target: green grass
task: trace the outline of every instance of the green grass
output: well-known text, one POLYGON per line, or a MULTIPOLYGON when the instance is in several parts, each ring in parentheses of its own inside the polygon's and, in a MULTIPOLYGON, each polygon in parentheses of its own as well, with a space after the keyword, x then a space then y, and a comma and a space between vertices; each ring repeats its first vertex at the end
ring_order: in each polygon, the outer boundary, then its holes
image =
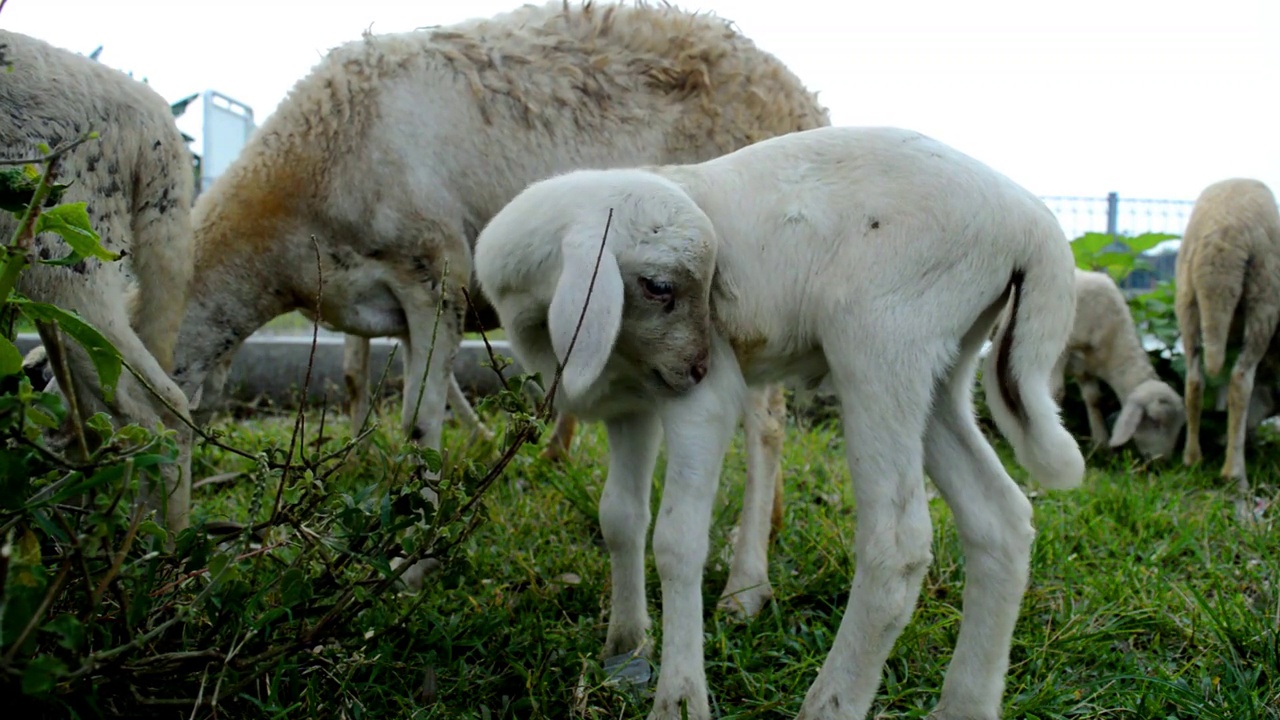
MULTIPOLYGON (((1239 523, 1231 497, 1211 469, 1149 468, 1125 456, 1093 460, 1083 489, 1033 496, 1037 531, 1030 585, 1015 636, 1005 702, 1006 718, 1280 718, 1280 535, 1277 503, 1263 511, 1261 522, 1239 523)), ((559 470, 536 458, 538 447, 526 446, 488 499, 490 519, 467 541, 461 561, 430 581, 412 620, 374 656, 344 657, 294 680, 263 707, 263 717, 292 717, 322 707, 329 716, 405 718, 631 718, 648 713, 645 691, 606 686, 599 661, 607 620, 608 562, 594 515, 608 456, 600 426, 583 426, 570 466, 559 470)), ((713 608, 727 575, 727 536, 739 512, 744 471, 740 435, 728 459, 716 509, 704 584, 706 661, 713 711, 721 718, 793 718, 833 641, 855 566, 851 546, 856 517, 840 435, 828 427, 806 430, 791 424, 785 448, 786 524, 772 549, 770 573, 776 597, 752 622, 735 622, 713 608)), ((874 717, 923 718, 935 703, 959 627, 964 564, 953 521, 941 500, 933 499, 934 555, 915 614, 888 659, 874 717)), ((198 516, 243 520, 254 488, 225 483, 200 488, 195 495, 198 516)), ((281 440, 293 425, 289 418, 270 418, 230 427, 230 443, 248 450, 281 440)), ((1249 458, 1257 493, 1275 501, 1280 453, 1266 444, 1249 458)), ((205 448, 196 454, 196 478, 244 468, 247 461, 205 448)), ((363 453, 338 482, 359 485, 382 478, 376 453, 363 453)), ((661 648, 660 584, 650 556, 647 589, 655 639, 661 648)), ((1003 444, 997 445, 1017 479, 1026 477, 1003 444)), ((461 438, 452 429, 446 445, 459 453, 461 438)), ((330 434, 345 435, 346 425, 330 421, 330 434)), ((376 447, 395 443, 375 436, 376 447)))

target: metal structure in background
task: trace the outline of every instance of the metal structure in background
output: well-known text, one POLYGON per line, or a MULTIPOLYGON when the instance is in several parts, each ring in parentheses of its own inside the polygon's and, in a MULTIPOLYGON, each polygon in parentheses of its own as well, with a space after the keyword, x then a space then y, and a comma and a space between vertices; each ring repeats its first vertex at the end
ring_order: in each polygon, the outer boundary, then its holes
POLYGON ((227 168, 240 152, 255 129, 253 111, 250 107, 216 91, 206 90, 201 96, 203 108, 202 153, 199 184, 197 194, 208 189, 212 184, 227 168))
MULTIPOLYGON (((1181 237, 1195 201, 1159 199, 1121 199, 1117 192, 1111 192, 1105 197, 1048 196, 1041 198, 1058 218, 1068 238, 1075 238, 1090 232, 1103 232, 1114 237, 1136 236, 1148 233, 1166 233, 1181 237)), ((1176 241, 1171 241, 1143 254, 1151 269, 1135 271, 1120 284, 1127 291, 1140 291, 1152 288, 1160 281, 1174 279, 1177 252, 1176 241)))

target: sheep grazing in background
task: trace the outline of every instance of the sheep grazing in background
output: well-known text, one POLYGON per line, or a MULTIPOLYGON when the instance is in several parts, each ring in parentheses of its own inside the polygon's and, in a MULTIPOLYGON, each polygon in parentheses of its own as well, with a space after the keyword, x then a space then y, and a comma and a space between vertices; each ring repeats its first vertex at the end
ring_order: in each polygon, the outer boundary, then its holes
MULTIPOLYGON (((521 189, 538 179, 576 168, 701 161, 772 136, 830 124, 827 112, 786 66, 719 19, 664 6, 562 3, 558 1, 446 27, 363 38, 334 49, 294 88, 195 207, 196 271, 175 361, 175 376, 200 408, 217 400, 230 356, 251 333, 278 315, 298 309, 337 330, 362 337, 397 336, 406 340, 403 431, 428 447, 439 447, 452 368, 468 313, 462 291, 471 284, 472 248, 479 229, 521 189), (323 278, 323 297, 317 312, 315 295, 323 278)), ((777 469, 768 477, 747 480, 776 485, 777 469)))
POLYGON ((791 381, 813 388, 828 376, 841 400, 846 452, 857 502, 856 575, 835 644, 803 703, 800 718, 864 718, 873 700, 887 655, 910 617, 931 557, 931 524, 922 468, 953 510, 966 560, 967 584, 958 641, 934 719, 999 718, 1011 640, 1029 573, 1033 509, 976 425, 971 395, 980 349, 1007 305, 1011 312, 996 333, 982 376, 994 420, 1034 479, 1052 489, 1078 486, 1085 471, 1080 448, 1059 422, 1050 377, 1071 332, 1076 307, 1072 253, 1056 218, 1037 197, 974 159, 918 133, 888 128, 823 128, 772 138, 703 164, 572 172, 533 184, 496 215, 478 237, 475 273, 525 367, 545 374, 565 363, 555 401, 563 410, 606 423, 611 458, 599 518, 611 558, 612 596, 605 656, 648 646, 644 554, 652 478, 661 437, 666 439, 666 478, 652 543, 662 587, 663 651, 651 719, 708 718, 700 587, 719 472, 748 388, 791 381))
MULTIPOLYGON (((1280 215, 1273 192, 1259 180, 1234 178, 1208 185, 1195 202, 1176 260, 1176 313, 1186 360, 1185 399, 1188 430, 1183 462, 1191 466, 1203 459, 1199 436, 1204 387, 1204 371, 1216 377, 1225 365, 1228 344, 1240 347, 1227 387, 1228 427, 1226 457, 1220 474, 1246 484, 1245 447, 1250 401, 1255 394, 1255 378, 1260 364, 1269 359, 1280 315, 1280 215)), ((1275 380, 1274 371, 1264 373, 1263 383, 1270 386, 1275 380)))
MULTIPOLYGON (((105 410, 117 421, 154 429, 160 424, 179 432, 180 467, 166 469, 166 498, 150 498, 153 505, 164 507, 168 529, 174 533, 188 526, 190 498, 190 429, 186 427, 188 400, 167 374, 193 268, 193 249, 189 211, 194 185, 190 154, 165 100, 144 84, 92 60, 25 35, 0 30, 0 44, 11 69, 0 83, 0 151, 6 159, 39 157, 38 143, 58 147, 94 130, 101 135, 65 153, 58 165, 58 181, 71 183, 61 200, 66 203, 85 202, 91 223, 108 251, 127 254, 127 260, 104 262, 91 258, 66 267, 34 263, 20 275, 16 290, 29 298, 71 310, 100 331, 179 416, 127 371, 121 375, 112 400, 105 400, 96 370, 87 353, 73 340, 62 342, 75 389, 74 398, 84 418, 105 410), (125 264, 130 263, 138 284, 131 289, 125 264)), ((34 238, 33 254, 44 260, 69 252, 61 238, 47 233, 34 238)), ((18 223, 10 213, 0 214, 0 234, 11 237, 18 223)), ((55 343, 45 328, 39 328, 44 347, 55 343)), ((27 357, 32 368, 39 366, 39 354, 27 357)), ((63 427, 60 433, 65 440, 71 428, 63 427)))
POLYGON ((1086 407, 1094 447, 1119 447, 1132 440, 1142 454, 1148 458, 1171 457, 1186 419, 1182 399, 1174 389, 1160 379, 1141 343, 1126 300, 1116 283, 1106 273, 1076 270, 1075 277, 1077 305, 1073 330, 1054 376, 1054 393, 1060 402, 1064 387, 1064 370, 1078 381, 1086 407), (1122 401, 1122 409, 1110 435, 1101 409, 1102 393, 1098 380, 1107 384, 1122 401))

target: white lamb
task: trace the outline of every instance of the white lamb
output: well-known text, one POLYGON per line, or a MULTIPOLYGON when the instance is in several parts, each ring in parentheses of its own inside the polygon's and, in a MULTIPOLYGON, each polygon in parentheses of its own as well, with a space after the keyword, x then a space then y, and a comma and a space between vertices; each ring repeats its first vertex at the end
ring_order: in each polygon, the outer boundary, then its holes
MULTIPOLYGON (((1228 429, 1226 457, 1220 474, 1244 484, 1246 480, 1245 445, 1251 406, 1256 394, 1255 379, 1260 363, 1266 366, 1277 359, 1276 330, 1280 317, 1280 215, 1273 192, 1261 181, 1237 178, 1216 182, 1202 191, 1193 208, 1179 248, 1176 264, 1176 313, 1186 358, 1185 395, 1187 432, 1183 461, 1188 465, 1198 464, 1202 458, 1199 434, 1204 387, 1203 372, 1218 376, 1225 363, 1228 343, 1241 348, 1231 372, 1227 392, 1228 429)), ((1266 368, 1263 385, 1268 388, 1276 381, 1275 368, 1266 368)))
POLYGON ((1076 269, 1076 312, 1073 330, 1054 374, 1054 394, 1060 401, 1064 390, 1064 370, 1077 380, 1086 406, 1092 439, 1096 447, 1120 447, 1132 439, 1140 452, 1148 458, 1171 457, 1186 419, 1182 399, 1174 389, 1160 379, 1141 344, 1126 300, 1116 283, 1105 273, 1076 269), (1098 380, 1106 383, 1122 401, 1122 409, 1109 438, 1101 406, 1102 393, 1098 380))
MULTIPOLYGON (((191 158, 167 103, 152 89, 116 70, 40 40, 8 31, 0 31, 0 46, 10 70, 0 84, 0 145, 4 159, 39 157, 38 142, 56 147, 95 129, 101 135, 65 154, 58 165, 58 181, 71 181, 62 202, 86 202, 90 220, 108 250, 127 254, 127 260, 110 262, 88 259, 67 267, 33 263, 19 278, 17 290, 31 299, 71 309, 104 334, 123 356, 183 418, 178 417, 126 370, 121 376, 111 402, 104 399, 96 370, 85 350, 69 338, 62 342, 75 388, 75 400, 84 418, 103 410, 122 423, 136 423, 153 430, 160 424, 179 432, 180 466, 166 470, 166 497, 151 497, 152 505, 164 507, 168 529, 174 533, 188 526, 190 497, 190 430, 185 424, 188 400, 167 374, 192 272, 192 243, 189 211, 193 189, 191 158), (131 290, 124 263, 131 263, 139 284, 131 290)), ((34 238, 34 254, 43 260, 66 254, 66 244, 51 233, 34 238)), ((0 213, 0 236, 10 238, 18 222, 8 213, 0 213)), ((42 342, 47 348, 54 341, 41 329, 42 342)))
POLYGON ((822 128, 770 139, 702 164, 568 173, 531 185, 493 218, 477 240, 476 274, 525 366, 549 375, 566 360, 556 400, 566 411, 606 422, 611 458, 599 513, 612 564, 612 607, 604 653, 609 656, 644 646, 648 623, 643 568, 651 482, 660 436, 667 439, 666 482, 652 538, 662 589, 664 647, 652 718, 709 716, 704 666, 700 581, 708 547, 708 529, 722 463, 748 388, 792 380, 812 387, 829 375, 842 403, 846 451, 857 501, 856 570, 849 603, 830 654, 803 704, 803 718, 863 718, 871 705, 887 655, 911 615, 931 554, 930 521, 922 470, 927 471, 954 513, 968 564, 962 629, 934 718, 998 718, 1013 629, 1028 576, 1033 531, 1031 503, 1005 470, 975 422, 970 393, 980 349, 1007 303, 1013 313, 997 334, 983 376, 994 418, 1033 477, 1046 487, 1069 488, 1081 483, 1085 465, 1079 448, 1058 420, 1049 377, 1070 333, 1075 310, 1072 254, 1056 218, 1035 196, 984 165, 919 133, 885 128, 822 128))
MULTIPOLYGON (((295 309, 312 312, 322 271, 324 296, 318 315, 323 323, 352 335, 406 337, 403 431, 427 446, 439 448, 452 366, 463 332, 465 304, 461 289, 471 284, 472 248, 477 231, 528 183, 575 168, 701 161, 768 137, 829 124, 827 112, 786 67, 720 19, 665 6, 593 4, 578 6, 557 1, 441 28, 377 36, 370 35, 332 50, 292 91, 195 207, 196 271, 175 361, 175 376, 202 408, 216 400, 232 354, 250 334, 274 317, 295 309)), ((774 485, 773 476, 747 480, 774 485)))

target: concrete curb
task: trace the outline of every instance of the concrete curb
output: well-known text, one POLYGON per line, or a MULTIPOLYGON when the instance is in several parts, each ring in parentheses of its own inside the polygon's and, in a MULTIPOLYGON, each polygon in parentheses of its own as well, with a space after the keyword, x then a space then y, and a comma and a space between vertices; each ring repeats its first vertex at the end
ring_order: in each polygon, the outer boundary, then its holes
MULTIPOLYGON (((296 406, 305 377, 313 338, 308 334, 254 334, 244 343, 234 358, 227 389, 229 399, 240 402, 266 401, 287 407, 296 406)), ((331 406, 345 401, 342 365, 344 336, 322 331, 316 339, 315 355, 307 400, 310 405, 327 401, 331 406)), ((483 341, 465 339, 454 363, 454 371, 462 388, 471 396, 495 394, 500 388, 498 376, 489 365, 489 357, 483 341)), ((377 338, 370 341, 370 387, 374 387, 382 375, 392 350, 399 342, 389 338, 377 338)), ((397 396, 402 388, 402 350, 396 349, 381 396, 397 396)), ((509 344, 501 339, 489 342, 500 359, 504 357, 511 363, 502 373, 509 378, 523 372, 512 356, 509 344)), ((16 345, 24 355, 39 343, 39 336, 33 333, 18 334, 16 345)))

